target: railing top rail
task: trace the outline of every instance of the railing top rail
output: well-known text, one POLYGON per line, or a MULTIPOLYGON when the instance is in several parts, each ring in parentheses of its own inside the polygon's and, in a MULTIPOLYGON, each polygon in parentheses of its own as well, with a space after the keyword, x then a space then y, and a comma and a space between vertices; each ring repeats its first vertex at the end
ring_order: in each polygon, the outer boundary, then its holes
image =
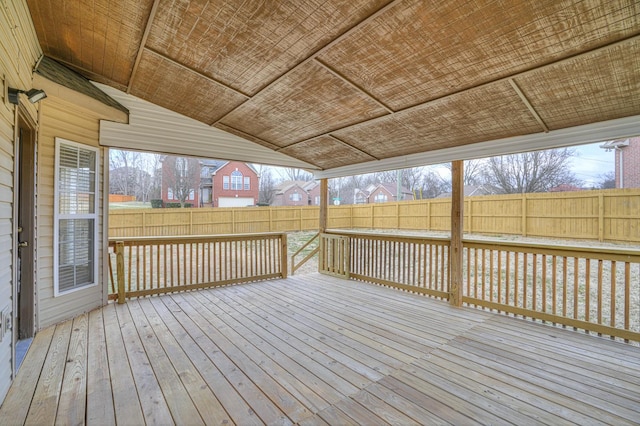
POLYGON ((149 237, 109 237, 109 246, 115 246, 116 242, 122 242, 129 246, 133 244, 140 245, 179 243, 222 241, 237 241, 244 240, 267 239, 276 237, 280 237, 287 234, 284 232, 267 232, 265 233, 226 234, 206 235, 172 236, 165 236, 157 237, 153 236, 149 237))
POLYGON ((447 244, 451 239, 447 237, 429 236, 423 236, 407 234, 400 235, 394 234, 382 234, 370 231, 347 231, 332 229, 325 232, 328 234, 333 234, 356 237, 368 238, 372 238, 389 241, 395 241, 399 240, 410 241, 418 241, 423 242, 425 241, 434 242, 438 244, 447 244))
MULTIPOLYGON (((505 241, 497 239, 484 239, 464 238, 463 243, 466 248, 478 248, 491 249, 563 256, 611 260, 640 263, 640 250, 628 247, 608 247, 596 246, 592 247, 562 244, 554 244, 530 242, 523 242, 505 241)), ((327 233, 366 238, 373 238, 386 241, 429 241, 444 245, 450 241, 450 237, 408 235, 382 234, 369 231, 345 231, 332 229, 327 231, 327 233)))
POLYGON ((597 246, 593 247, 558 244, 550 244, 530 242, 519 242, 495 240, 484 240, 465 238, 463 241, 463 245, 468 248, 492 248, 507 251, 514 251, 565 256, 615 260, 631 262, 640 262, 640 250, 626 247, 622 248, 597 246))

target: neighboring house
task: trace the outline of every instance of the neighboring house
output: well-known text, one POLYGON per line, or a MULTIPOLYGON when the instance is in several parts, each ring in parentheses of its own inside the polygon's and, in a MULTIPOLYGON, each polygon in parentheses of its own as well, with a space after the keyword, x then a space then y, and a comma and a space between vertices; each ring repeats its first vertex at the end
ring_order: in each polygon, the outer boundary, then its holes
MULTIPOLYGON (((380 203, 396 201, 398 200, 397 193, 397 184, 393 183, 381 183, 377 184, 371 184, 363 189, 356 188, 354 191, 354 204, 380 203)), ((411 191, 402 186, 400 199, 401 201, 414 200, 414 195, 411 191)))
POLYGON ((309 196, 305 188, 309 182, 301 181, 285 181, 276 186, 274 199, 271 205, 274 206, 304 206, 309 205, 309 196))
MULTIPOLYGON (((259 177, 256 170, 248 164, 242 162, 205 159, 194 160, 191 166, 197 170, 185 171, 184 174, 189 192, 185 202, 195 207, 243 207, 257 205, 259 186, 259 177)), ((171 161, 167 161, 169 156, 165 156, 161 161, 163 166, 162 198, 165 203, 180 203, 179 195, 174 192, 174 188, 169 183, 173 178, 174 168, 171 161)), ((175 157, 178 162, 183 157, 175 157)))
POLYGON ((320 185, 319 181, 311 181, 306 183, 303 187, 308 195, 308 201, 309 205, 320 206, 320 185))
POLYGON ((632 137, 634 138, 623 139, 606 142, 600 147, 608 151, 615 150, 615 174, 616 188, 636 188, 640 187, 640 137, 632 137))
POLYGON ((200 206, 223 207, 240 207, 253 206, 257 204, 259 196, 259 177, 257 171, 250 165, 246 163, 234 161, 206 160, 202 160, 200 191, 201 202, 200 206))
MULTIPOLYGON (((466 197, 477 196, 490 195, 494 194, 490 187, 483 185, 463 185, 463 196, 466 197)), ((452 192, 447 192, 439 195, 435 198, 448 198, 452 197, 452 192)))

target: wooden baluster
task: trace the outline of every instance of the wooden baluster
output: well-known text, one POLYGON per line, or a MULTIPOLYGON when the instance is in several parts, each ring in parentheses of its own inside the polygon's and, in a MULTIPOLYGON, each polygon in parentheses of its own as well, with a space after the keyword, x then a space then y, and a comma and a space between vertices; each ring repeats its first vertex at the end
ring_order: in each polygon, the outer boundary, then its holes
MULTIPOLYGON (((597 317, 597 323, 602 325, 602 316, 603 286, 603 260, 599 259, 598 262, 598 294, 597 317)), ((601 335, 601 333, 598 334, 601 335)))
POLYGON ((116 243, 116 269, 118 284, 117 288, 118 292, 118 304, 125 304, 125 274, 124 251, 124 244, 121 240, 116 243))
POLYGON ((611 280, 610 303, 610 321, 609 325, 615 328, 616 320, 616 269, 617 261, 611 261, 611 280))
POLYGON ((625 293, 624 322, 624 326, 625 330, 629 330, 630 326, 630 301, 631 293, 630 295, 631 287, 630 289, 631 274, 630 263, 625 261, 625 273, 624 277, 625 293))

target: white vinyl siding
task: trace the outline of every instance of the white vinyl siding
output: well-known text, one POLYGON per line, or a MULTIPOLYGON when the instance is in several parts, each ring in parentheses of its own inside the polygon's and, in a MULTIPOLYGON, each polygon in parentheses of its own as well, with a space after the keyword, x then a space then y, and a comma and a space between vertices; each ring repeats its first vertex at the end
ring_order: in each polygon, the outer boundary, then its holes
MULTIPOLYGON (((102 281, 106 246, 103 237, 103 202, 99 203, 97 230, 99 236, 96 257, 99 270, 98 285, 84 287, 76 291, 70 291, 60 297, 56 297, 54 285, 54 240, 56 233, 54 226, 55 209, 54 204, 56 186, 55 181, 55 138, 61 138, 79 143, 86 147, 99 149, 98 165, 104 163, 104 150, 99 148, 100 117, 90 110, 49 95, 45 103, 43 101, 38 147, 37 209, 38 237, 37 252, 38 274, 37 290, 38 316, 37 324, 39 329, 55 324, 96 308, 107 302, 107 284, 102 281)), ((98 199, 103 200, 102 192, 104 181, 104 167, 98 174, 98 199)))
POLYGON ((97 246, 98 201, 97 190, 99 167, 99 150, 62 139, 56 138, 56 157, 55 169, 57 185, 55 195, 54 242, 54 294, 58 295, 98 283, 97 246))

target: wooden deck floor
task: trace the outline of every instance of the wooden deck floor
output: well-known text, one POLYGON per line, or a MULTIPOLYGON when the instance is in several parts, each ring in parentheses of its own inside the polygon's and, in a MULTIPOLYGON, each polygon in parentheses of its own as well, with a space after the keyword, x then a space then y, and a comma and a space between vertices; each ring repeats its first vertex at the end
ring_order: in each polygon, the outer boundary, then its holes
POLYGON ((112 305, 38 333, 19 374, 0 411, 0 423, 5 424, 201 424, 401 424, 613 424, 632 424, 640 421, 640 348, 472 309, 455 309, 440 301, 372 285, 335 279, 315 274, 274 281, 135 300, 123 305, 112 305))

